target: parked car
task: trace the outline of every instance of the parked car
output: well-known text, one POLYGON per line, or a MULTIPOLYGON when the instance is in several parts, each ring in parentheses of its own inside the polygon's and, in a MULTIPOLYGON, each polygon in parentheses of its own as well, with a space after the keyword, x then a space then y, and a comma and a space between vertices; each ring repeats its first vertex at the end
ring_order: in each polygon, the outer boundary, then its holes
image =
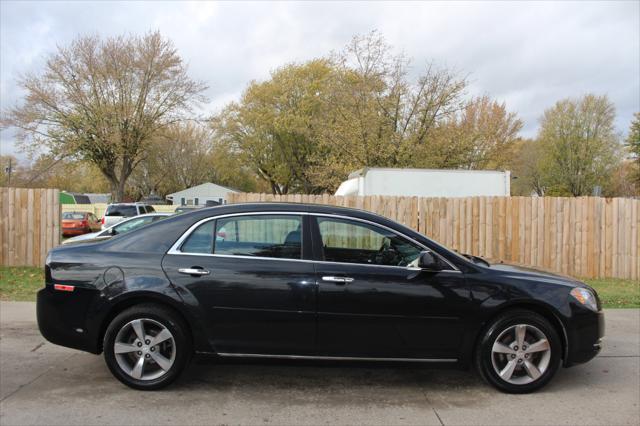
POLYGON ((142 203, 116 203, 114 204, 109 204, 102 219, 102 229, 104 230, 119 222, 120 222, 127 218, 143 214, 154 213, 155 209, 150 205, 142 203))
POLYGON ((116 235, 127 233, 144 226, 172 215, 171 213, 152 213, 148 214, 145 214, 126 219, 104 230, 82 235, 65 240, 62 244, 85 242, 110 238, 116 235))
POLYGON ((191 212, 192 211, 197 210, 204 207, 205 206, 179 206, 174 209, 176 214, 181 213, 191 212))
POLYGON ((63 212, 61 219, 61 228, 63 237, 83 235, 89 233, 100 230, 101 226, 101 222, 93 213, 72 211, 73 212, 63 212))
POLYGON ((117 379, 136 389, 158 389, 174 381, 184 369, 194 352, 233 357, 405 362, 464 368, 475 366, 485 380, 502 391, 516 393, 532 392, 548 383, 559 368, 588 361, 599 353, 604 332, 604 317, 596 291, 578 280, 540 271, 461 256, 409 228, 370 212, 330 206, 278 203, 225 205, 176 215, 124 235, 101 242, 57 247, 51 250, 46 260, 45 288, 38 292, 37 315, 41 333, 50 342, 98 354, 103 351, 107 366, 117 379))

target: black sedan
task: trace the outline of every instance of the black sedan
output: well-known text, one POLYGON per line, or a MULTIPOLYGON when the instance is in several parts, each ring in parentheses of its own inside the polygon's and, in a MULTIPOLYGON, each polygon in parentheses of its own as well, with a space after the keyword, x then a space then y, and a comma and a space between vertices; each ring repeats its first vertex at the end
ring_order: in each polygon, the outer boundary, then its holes
POLYGON ((480 258, 462 256, 393 221, 365 211, 318 205, 263 203, 218 206, 178 215, 106 241, 57 247, 50 252, 46 261, 46 286, 38 293, 37 318, 42 335, 53 343, 98 354, 103 352, 110 371, 122 382, 136 389, 157 389, 170 383, 182 372, 194 353, 206 353, 224 357, 239 357, 428 363, 440 366, 475 367, 486 381, 503 391, 517 393, 534 391, 549 382, 559 367, 589 361, 599 352, 604 331, 604 319, 596 291, 577 280, 503 264, 490 264, 480 258))

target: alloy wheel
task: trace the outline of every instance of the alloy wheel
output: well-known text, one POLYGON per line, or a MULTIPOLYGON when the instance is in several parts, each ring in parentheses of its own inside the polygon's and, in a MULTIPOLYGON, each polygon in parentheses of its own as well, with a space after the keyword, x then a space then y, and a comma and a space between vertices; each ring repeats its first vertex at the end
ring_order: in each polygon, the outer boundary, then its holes
POLYGON ((119 330, 114 341, 114 352, 117 363, 121 370, 134 379, 145 381, 155 380, 166 374, 174 364, 176 356, 176 345, 174 337, 167 327, 155 320, 147 318, 141 318, 130 321, 119 330))
POLYGON ((551 347, 547 336, 537 327, 527 324, 517 324, 507 328, 496 338, 491 351, 491 359, 494 370, 501 379, 511 384, 518 385, 523 385, 531 383, 539 379, 548 369, 551 358, 551 347))

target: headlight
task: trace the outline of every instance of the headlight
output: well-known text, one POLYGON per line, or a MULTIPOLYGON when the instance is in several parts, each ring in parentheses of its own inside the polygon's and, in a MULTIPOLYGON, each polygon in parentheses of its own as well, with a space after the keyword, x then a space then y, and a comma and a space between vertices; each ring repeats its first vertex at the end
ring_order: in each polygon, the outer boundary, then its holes
POLYGON ((598 311, 597 302, 595 295, 589 290, 585 288, 576 287, 571 290, 570 295, 579 302, 579 303, 596 312, 598 311))

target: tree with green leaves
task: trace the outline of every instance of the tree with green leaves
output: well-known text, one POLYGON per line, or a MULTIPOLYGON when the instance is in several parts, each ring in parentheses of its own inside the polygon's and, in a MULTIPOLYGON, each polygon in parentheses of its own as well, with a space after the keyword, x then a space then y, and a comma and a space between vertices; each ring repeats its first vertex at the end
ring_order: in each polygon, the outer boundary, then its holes
POLYGON ((365 167, 389 167, 478 168, 501 167, 523 123, 502 104, 485 97, 465 99, 466 80, 454 71, 429 64, 415 80, 409 78, 409 61, 401 55, 394 55, 390 47, 377 32, 364 36, 355 37, 342 52, 301 64, 289 64, 273 72, 270 79, 264 82, 252 82, 237 102, 231 104, 211 120, 216 139, 228 147, 228 152, 237 154, 270 186, 272 193, 303 192, 308 193, 333 192, 350 172, 365 167))
POLYGON ((547 195, 567 195, 578 196, 591 195, 593 190, 597 186, 603 187, 607 184, 612 172, 619 162, 619 142, 614 128, 615 108, 607 97, 588 94, 578 99, 565 99, 557 102, 553 107, 546 110, 542 116, 538 138, 542 150, 544 171, 548 185, 547 195))
POLYGON ((438 168, 488 169, 505 169, 514 155, 514 150, 523 124, 516 114, 508 111, 504 103, 498 103, 487 96, 483 96, 466 102, 462 110, 439 123, 432 133, 431 139, 414 161, 412 165, 421 167, 438 168))
POLYGON ((540 196, 544 196, 549 186, 548 176, 545 172, 544 155, 540 141, 529 139, 521 139, 515 144, 506 168, 510 170, 512 179, 511 194, 519 196, 530 196, 533 194, 540 196))
POLYGON ((631 123, 629 133, 626 139, 625 143, 632 155, 632 168, 631 177, 639 193, 640 191, 640 112, 634 113, 634 118, 631 123))
POLYGON ((200 95, 206 86, 189 78, 186 67, 171 42, 165 39, 156 31, 142 36, 122 36, 103 39, 97 36, 80 37, 66 47, 61 47, 47 58, 45 68, 41 73, 27 75, 18 82, 26 93, 23 103, 7 111, 5 124, 19 129, 20 142, 23 148, 35 150, 43 148, 56 158, 69 157, 88 161, 96 166, 109 182, 116 201, 122 200, 128 178, 145 157, 150 141, 161 130, 168 125, 182 120, 195 104, 205 99, 200 95))
POLYGON ((319 127, 329 124, 321 121, 323 103, 322 98, 326 96, 329 76, 333 71, 329 63, 321 59, 302 64, 290 64, 273 72, 270 79, 264 82, 252 82, 243 94, 240 102, 228 105, 221 114, 214 117, 211 122, 217 142, 226 145, 231 155, 238 155, 267 183, 274 194, 285 194, 291 191, 312 193, 316 189, 308 174, 318 145, 319 127))

